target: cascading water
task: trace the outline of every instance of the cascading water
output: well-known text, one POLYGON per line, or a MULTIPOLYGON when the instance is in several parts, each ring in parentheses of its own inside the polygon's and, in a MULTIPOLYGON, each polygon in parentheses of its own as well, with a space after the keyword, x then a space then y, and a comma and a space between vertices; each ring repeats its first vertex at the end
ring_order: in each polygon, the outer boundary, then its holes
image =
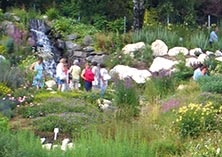
POLYGON ((55 72, 56 66, 55 59, 56 59, 53 52, 53 46, 52 46, 50 41, 47 35, 45 34, 48 33, 50 30, 50 28, 46 25, 44 21, 36 19, 30 19, 29 22, 30 30, 33 34, 34 36, 36 52, 38 53, 38 55, 43 57, 44 59, 43 64, 44 62, 44 67, 46 71, 46 72, 50 77, 54 77, 55 76, 55 72))

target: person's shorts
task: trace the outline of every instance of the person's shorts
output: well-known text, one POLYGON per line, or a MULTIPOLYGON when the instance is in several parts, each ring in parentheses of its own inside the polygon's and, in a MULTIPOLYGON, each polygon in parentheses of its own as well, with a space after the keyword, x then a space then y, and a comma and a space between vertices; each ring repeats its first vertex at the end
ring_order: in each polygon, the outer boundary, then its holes
POLYGON ((64 82, 63 80, 62 80, 58 77, 56 77, 56 83, 60 85, 65 83, 64 82))

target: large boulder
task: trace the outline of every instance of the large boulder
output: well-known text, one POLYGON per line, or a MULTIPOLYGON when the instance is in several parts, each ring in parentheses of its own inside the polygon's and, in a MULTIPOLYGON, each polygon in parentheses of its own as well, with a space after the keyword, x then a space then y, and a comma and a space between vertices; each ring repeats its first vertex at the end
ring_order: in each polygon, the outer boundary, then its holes
POLYGON ((150 67, 149 70, 152 72, 160 72, 158 71, 165 69, 163 70, 168 70, 172 69, 174 65, 178 63, 178 61, 175 61, 171 60, 161 57, 156 57, 153 61, 153 62, 150 67))
POLYGON ((138 51, 145 48, 145 43, 143 42, 140 42, 132 44, 127 44, 122 50, 123 53, 126 54, 130 55, 132 58, 134 56, 134 52, 138 51))
POLYGON ((204 63, 204 61, 209 57, 205 54, 200 54, 198 57, 198 61, 201 61, 199 62, 204 63))
POLYGON ((190 55, 193 56, 198 56, 198 55, 203 53, 201 49, 202 48, 193 48, 195 49, 191 49, 189 52, 190 55))
POLYGON ((144 83, 151 77, 151 73, 147 70, 138 70, 138 69, 123 65, 117 65, 112 69, 110 70, 110 74, 111 76, 115 76, 116 74, 118 75, 120 79, 131 78, 137 83, 139 84, 144 83))
POLYGON ((186 59, 186 64, 184 64, 188 67, 193 67, 191 66, 196 65, 200 63, 200 62, 197 58, 193 57, 189 58, 186 59))
POLYGON ((163 56, 167 54, 168 50, 168 46, 161 40, 158 40, 154 41, 151 45, 151 49, 153 52, 153 56, 163 56))
POLYGON ((222 56, 222 52, 220 50, 216 50, 215 55, 217 57, 221 57, 222 56))
POLYGON ((65 44, 67 49, 77 51, 77 50, 81 50, 82 49, 80 45, 77 44, 72 42, 73 41, 66 41, 65 44))
POLYGON ((189 54, 189 52, 187 48, 183 47, 173 47, 175 48, 171 48, 168 52, 168 55, 171 56, 176 56, 180 53, 183 53, 185 56, 189 54))

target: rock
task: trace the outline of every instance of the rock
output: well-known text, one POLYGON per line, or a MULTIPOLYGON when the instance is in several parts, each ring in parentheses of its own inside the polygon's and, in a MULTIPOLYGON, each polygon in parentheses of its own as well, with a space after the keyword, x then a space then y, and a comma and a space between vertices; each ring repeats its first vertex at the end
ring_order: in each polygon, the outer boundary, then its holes
POLYGON ((204 61, 209 57, 205 54, 200 54, 198 57, 198 61, 202 63, 204 63, 204 61))
POLYGON ((95 49, 91 46, 86 46, 88 47, 84 47, 83 50, 87 52, 93 52, 94 50, 95 49))
POLYGON ((66 36, 68 40, 75 40, 79 38, 79 36, 75 34, 71 34, 66 36))
POLYGON ((80 45, 77 44, 72 42, 73 41, 65 41, 65 45, 67 49, 77 51, 77 50, 81 50, 82 49, 80 45))
POLYGON ((214 59, 222 62, 222 57, 217 57, 214 59))
POLYGON ((93 44, 93 40, 91 36, 87 35, 89 36, 85 36, 83 40, 83 45, 84 45, 88 46, 93 44))
POLYGON ((17 16, 13 16, 13 17, 16 22, 20 22, 20 17, 17 16))
POLYGON ((129 77, 133 79, 135 82, 140 84, 141 83, 145 83, 147 79, 148 80, 151 76, 151 73, 147 70, 138 70, 138 69, 123 65, 117 65, 112 69, 110 71, 110 75, 114 77, 117 74, 118 75, 120 79, 124 79, 129 77))
POLYGON ((49 150, 51 150, 52 146, 52 143, 46 143, 48 144, 44 144, 43 143, 42 148, 49 150))
POLYGON ((66 151, 68 143, 70 140, 67 138, 63 140, 62 143, 61 150, 66 151))
POLYGON ((143 42, 137 42, 139 43, 130 44, 126 45, 122 50, 123 53, 126 54, 130 55, 132 58, 134 56, 134 52, 138 51, 145 48, 145 43, 143 42))
POLYGON ((41 144, 43 144, 46 140, 46 138, 44 137, 39 140, 41 140, 41 144))
POLYGON ((64 50, 66 46, 65 41, 61 40, 62 39, 57 39, 56 43, 56 47, 60 49, 64 50))
POLYGON ((189 52, 187 48, 183 47, 173 47, 175 48, 171 48, 168 52, 168 55, 171 56, 176 56, 180 53, 183 53, 185 56, 189 54, 189 52))
POLYGON ((174 61, 161 57, 156 57, 153 61, 153 62, 149 69, 151 72, 159 72, 161 70, 166 69, 164 70, 169 70, 173 68, 174 65, 178 63, 178 61, 174 61))
POLYGON ((200 62, 197 58, 191 57, 193 58, 187 58, 186 60, 186 64, 184 64, 188 67, 192 67, 192 65, 196 65, 200 63, 200 62))
POLYGON ((49 80, 45 82, 46 87, 49 88, 56 88, 56 82, 53 80, 49 80))
POLYGON ((153 52, 153 56, 163 56, 167 54, 168 50, 168 46, 161 40, 158 40, 154 41, 151 45, 151 49, 153 52))
POLYGON ((93 57, 91 61, 92 62, 96 62, 100 64, 100 63, 104 63, 107 57, 106 55, 97 55, 93 56, 93 57))
POLYGON ((0 55, 0 62, 4 60, 6 60, 6 58, 2 55, 0 55))
POLYGON ((210 51, 206 51, 206 54, 207 56, 214 55, 214 52, 210 51))
POLYGON ((198 56, 203 53, 201 49, 202 48, 193 48, 195 49, 191 49, 189 52, 190 55, 193 56, 198 56))
POLYGON ((217 57, 221 57, 222 56, 222 52, 220 50, 216 50, 215 55, 217 57))

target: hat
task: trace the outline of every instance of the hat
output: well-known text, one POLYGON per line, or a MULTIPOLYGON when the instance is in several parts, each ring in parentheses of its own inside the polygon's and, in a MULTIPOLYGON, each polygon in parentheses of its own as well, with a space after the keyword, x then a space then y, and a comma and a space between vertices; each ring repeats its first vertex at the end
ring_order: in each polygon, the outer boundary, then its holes
POLYGON ((77 65, 78 63, 79 65, 79 59, 78 61, 77 59, 73 61, 73 64, 77 65))

